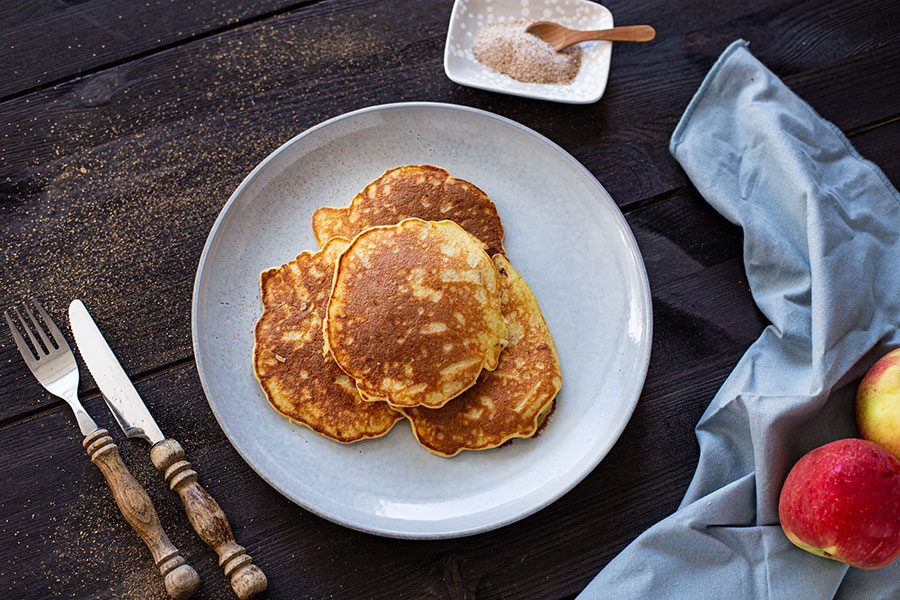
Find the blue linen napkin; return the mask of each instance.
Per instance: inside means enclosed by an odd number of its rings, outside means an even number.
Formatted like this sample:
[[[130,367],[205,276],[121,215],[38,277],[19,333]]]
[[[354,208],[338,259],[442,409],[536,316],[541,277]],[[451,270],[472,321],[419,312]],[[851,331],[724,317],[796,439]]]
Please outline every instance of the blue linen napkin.
[[[578,599],[609,598],[785,598],[900,598],[900,560],[877,572],[860,570],[801,551],[788,542],[778,523],[778,496],[789,469],[805,452],[833,440],[857,435],[853,417],[853,401],[857,379],[883,354],[900,345],[900,196],[877,166],[861,158],[840,131],[801,100],[747,50],[747,42],[736,41],[723,53],[703,82],[673,134],[669,149],[704,198],[729,220],[744,228],[744,263],[754,300],[771,323],[738,363],[695,428],[701,451],[697,470],[678,511],[645,532],[600,572]]]

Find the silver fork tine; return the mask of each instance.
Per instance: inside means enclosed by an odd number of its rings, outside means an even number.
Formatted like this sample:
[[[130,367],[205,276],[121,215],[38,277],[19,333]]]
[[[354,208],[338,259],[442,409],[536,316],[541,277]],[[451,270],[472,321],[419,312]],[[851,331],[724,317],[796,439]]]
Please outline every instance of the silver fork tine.
[[[68,344],[66,341],[65,337],[36,298],[31,300],[34,304],[47,327],[56,345],[60,349],[68,349]]]
[[[16,345],[27,365],[31,368],[36,361],[33,353],[20,333],[19,330],[14,321],[7,311],[4,311],[4,316],[6,321],[9,326],[12,335]]]
[[[30,306],[26,305],[24,307],[34,327],[30,330],[36,330],[45,347],[48,351],[52,351],[55,349],[53,345],[51,345],[50,341],[40,323],[35,316]],[[45,323],[48,321],[45,318]]]
[[[33,346],[35,353],[39,360],[45,353],[22,315],[17,306],[13,306],[13,310],[17,317],[19,322],[30,340]]]

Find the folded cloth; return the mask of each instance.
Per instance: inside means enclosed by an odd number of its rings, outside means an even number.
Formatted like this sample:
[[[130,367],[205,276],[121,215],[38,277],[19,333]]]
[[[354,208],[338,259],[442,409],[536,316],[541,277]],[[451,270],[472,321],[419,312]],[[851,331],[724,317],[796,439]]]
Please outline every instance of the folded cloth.
[[[878,571],[863,571],[798,550],[787,540],[778,523],[779,491],[792,465],[806,452],[829,441],[857,435],[853,419],[853,400],[858,378],[882,355],[900,344],[900,196],[879,168],[859,156],[842,133],[794,94],[738,41],[732,44],[713,66],[674,132],[669,149],[704,198],[727,219],[744,228],[744,263],[754,300],[771,323],[748,350],[710,404],[696,428],[701,453],[697,469],[681,506],[673,515],[647,530],[601,571],[579,598],[765,598],[769,599],[866,598],[900,599],[900,560]]]

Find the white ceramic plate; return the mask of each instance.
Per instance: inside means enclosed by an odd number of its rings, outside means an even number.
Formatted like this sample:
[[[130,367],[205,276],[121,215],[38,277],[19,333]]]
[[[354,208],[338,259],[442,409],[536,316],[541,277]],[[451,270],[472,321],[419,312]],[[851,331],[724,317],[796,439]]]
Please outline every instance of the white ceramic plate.
[[[574,81],[566,85],[529,83],[521,82],[491,70],[475,60],[471,48],[478,30],[490,23],[515,19],[550,20],[575,29],[607,29],[613,27],[613,16],[606,7],[588,0],[456,0],[452,10],[444,54],[444,70],[449,79],[461,85],[529,98],[576,104],[596,103],[602,96],[607,83],[611,60],[612,42],[596,42],[582,43],[582,65]]]
[[[231,196],[212,228],[199,263],[193,296],[192,329],[197,368],[212,410],[228,438],[251,467],[282,494],[311,511],[340,524],[373,533],[404,538],[437,538],[466,535],[495,528],[533,513],[566,493],[598,464],[622,432],[637,402],[648,365],[651,339],[651,299],[642,259],[628,226],[610,196],[582,165],[558,146],[523,125],[481,110],[446,104],[406,103],[371,107],[328,120],[287,142],[256,167]],[[250,368],[254,324],[261,310],[257,278],[263,269],[289,261],[300,251],[316,247],[310,224],[313,211],[321,205],[341,205],[388,168],[409,163],[433,163],[481,186],[496,203],[506,229],[505,245],[511,260],[533,288],[558,346],[564,381],[556,409],[540,436],[484,452],[465,452],[450,460],[430,454],[416,443],[405,420],[384,437],[347,446],[337,444],[281,417],[269,407]]]

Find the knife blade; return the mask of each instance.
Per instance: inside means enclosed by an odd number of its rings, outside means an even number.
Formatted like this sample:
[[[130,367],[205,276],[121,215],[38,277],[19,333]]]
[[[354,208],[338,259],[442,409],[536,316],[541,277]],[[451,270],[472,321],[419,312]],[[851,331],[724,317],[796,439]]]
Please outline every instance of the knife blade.
[[[197,474],[187,460],[183,448],[175,439],[166,439],[82,302],[76,299],[69,306],[70,322],[74,337],[83,359],[96,382],[115,419],[128,437],[142,439],[151,443],[150,459],[174,492],[178,494],[189,521],[200,538],[218,554],[220,564],[229,578],[232,588],[239,599],[246,600],[265,590],[267,586],[267,578],[241,545],[236,543],[230,524],[221,507],[199,483]]]
[[[98,386],[108,407],[127,437],[143,439],[153,445],[165,439],[160,429],[84,305],[80,300],[76,299],[69,305],[69,315],[72,331],[81,355]]]

